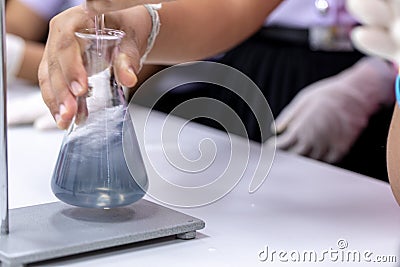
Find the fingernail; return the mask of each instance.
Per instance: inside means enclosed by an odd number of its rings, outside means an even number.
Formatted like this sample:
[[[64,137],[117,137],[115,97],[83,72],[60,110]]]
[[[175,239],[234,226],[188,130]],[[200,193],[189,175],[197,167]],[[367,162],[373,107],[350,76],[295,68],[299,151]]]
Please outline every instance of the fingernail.
[[[63,115],[67,113],[67,110],[64,104],[61,104],[59,107],[59,114],[61,120],[63,116]]]
[[[132,67],[130,67],[129,66],[128,71],[131,75],[136,76],[136,75]]]
[[[80,95],[82,93],[83,89],[82,87],[78,82],[74,81],[71,84],[71,89],[75,96],[76,95]]]
[[[54,116],[57,126],[59,126],[60,121],[61,123],[61,118],[60,114],[56,113],[58,114],[55,114]]]
[[[128,70],[129,74],[130,73],[133,80],[132,83],[136,84],[137,82],[137,77],[135,72],[132,67],[129,67]]]

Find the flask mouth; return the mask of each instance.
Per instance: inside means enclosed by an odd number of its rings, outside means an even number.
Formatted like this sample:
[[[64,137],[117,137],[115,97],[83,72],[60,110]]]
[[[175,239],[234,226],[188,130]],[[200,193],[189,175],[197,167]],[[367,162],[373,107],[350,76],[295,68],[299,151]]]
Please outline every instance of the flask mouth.
[[[101,29],[89,28],[85,28],[87,29],[82,29],[75,32],[75,37],[76,36],[80,46],[82,54],[83,62],[85,66],[88,76],[91,76],[95,74],[103,71],[111,66],[113,58],[116,52],[118,52],[120,42],[125,35],[124,31],[113,29],[107,28]]]
[[[114,40],[118,40],[122,39],[125,35],[124,31],[114,29],[106,28],[97,30],[94,28],[88,28],[86,29],[82,29],[76,32],[75,33],[76,36],[82,38],[82,39],[93,40],[110,40],[110,41]]]

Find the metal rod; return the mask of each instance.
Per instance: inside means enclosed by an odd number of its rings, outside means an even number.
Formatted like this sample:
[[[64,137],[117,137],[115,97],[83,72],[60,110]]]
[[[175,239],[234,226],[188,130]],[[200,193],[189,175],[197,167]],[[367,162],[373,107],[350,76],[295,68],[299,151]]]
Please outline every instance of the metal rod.
[[[9,233],[9,218],[8,195],[8,168],[7,145],[7,122],[6,101],[7,97],[6,90],[6,51],[5,47],[6,43],[5,24],[5,0],[0,0],[0,60],[0,207],[1,225],[0,234],[5,235]]]

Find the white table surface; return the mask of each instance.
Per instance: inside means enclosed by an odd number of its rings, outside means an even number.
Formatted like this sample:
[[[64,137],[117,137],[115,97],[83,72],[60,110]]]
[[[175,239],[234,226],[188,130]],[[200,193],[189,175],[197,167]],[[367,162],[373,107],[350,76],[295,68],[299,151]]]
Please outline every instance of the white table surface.
[[[277,258],[263,262],[258,259],[259,252],[267,246],[270,250],[297,251],[313,250],[321,256],[324,250],[338,250],[337,240],[344,239],[349,243],[346,250],[367,251],[373,252],[371,259],[378,255],[395,256],[400,262],[400,210],[393,197],[389,185],[383,182],[304,158],[278,151],[268,178],[259,190],[253,194],[248,193],[249,177],[245,176],[235,189],[222,199],[212,204],[197,208],[179,210],[202,219],[206,222],[206,228],[200,231],[196,240],[187,241],[168,239],[158,243],[146,243],[139,246],[130,246],[77,257],[73,257],[61,262],[50,262],[45,266],[242,266],[311,266],[317,263],[299,262],[281,263]],[[38,131],[29,126],[9,128],[9,174],[10,208],[15,208],[56,201],[50,189],[50,180],[64,132],[58,130],[45,132]],[[219,142],[225,138],[219,132],[206,127],[193,125],[188,138],[211,135]],[[318,266],[399,266],[395,263],[366,263],[332,262],[327,258]],[[159,144],[155,141],[149,147],[150,154],[157,157],[160,153]],[[158,116],[149,124],[157,128],[160,116]],[[156,131],[148,131],[149,135],[156,134]],[[168,167],[164,170],[168,175]]]

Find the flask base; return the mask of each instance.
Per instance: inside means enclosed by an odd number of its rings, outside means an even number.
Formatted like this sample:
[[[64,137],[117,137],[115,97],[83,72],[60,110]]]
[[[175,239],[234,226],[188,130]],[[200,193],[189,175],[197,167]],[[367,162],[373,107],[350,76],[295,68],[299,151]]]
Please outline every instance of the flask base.
[[[18,267],[33,263],[119,246],[168,236],[181,235],[189,232],[189,236],[194,237],[192,232],[204,228],[205,223],[201,220],[142,199],[131,205],[110,210],[78,208],[59,202],[33,206],[10,210],[11,229],[9,235],[0,236],[0,259],[2,266],[11,267]]]
[[[112,192],[106,188],[102,189],[100,188],[89,194],[81,193],[74,193],[64,190],[58,190],[54,193],[57,198],[63,202],[75,206],[85,208],[89,208],[108,209],[121,207],[129,205],[136,202],[145,196],[145,192],[139,189],[132,192],[126,192],[125,194],[117,192]]]

